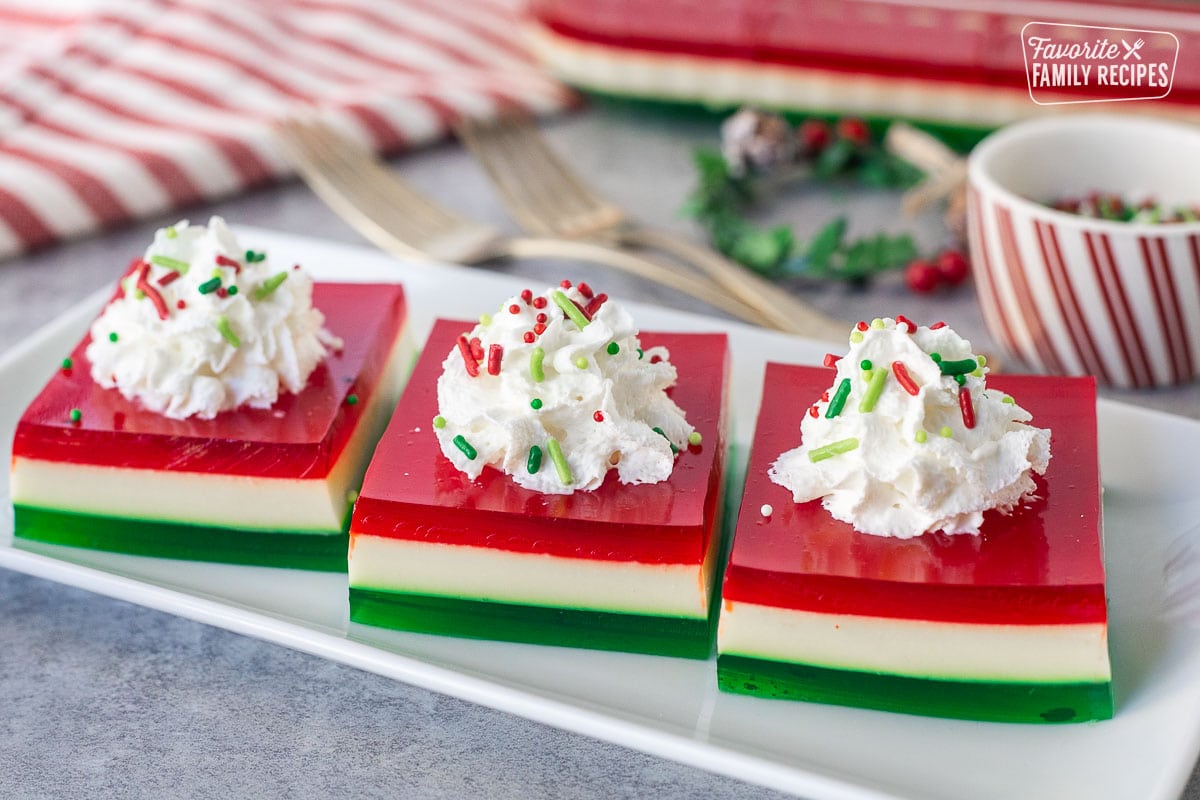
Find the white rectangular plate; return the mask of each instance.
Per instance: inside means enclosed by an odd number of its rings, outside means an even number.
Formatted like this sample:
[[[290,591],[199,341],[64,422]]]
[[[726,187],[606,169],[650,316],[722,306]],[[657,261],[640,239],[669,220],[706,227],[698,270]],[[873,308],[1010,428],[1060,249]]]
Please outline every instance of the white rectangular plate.
[[[289,646],[427,688],[720,773],[814,798],[1143,798],[1175,798],[1186,782],[1200,747],[1200,498],[1193,454],[1200,452],[1200,423],[1103,401],[1099,407],[1116,718],[1107,722],[1054,726],[971,723],[722,694],[715,689],[715,662],[466,640],[377,630],[348,623],[344,575],[179,562],[46,546],[35,552],[14,548],[6,481],[0,485],[0,565]],[[262,231],[244,231],[245,242],[285,262],[301,261],[321,279],[404,282],[417,336],[423,337],[435,315],[474,318],[529,282],[482,272],[401,264],[372,251]],[[734,434],[743,461],[757,411],[764,362],[820,363],[825,346],[716,320],[645,307],[635,311],[643,329],[728,330],[734,354]],[[15,421],[98,311],[102,296],[83,303],[0,360],[0,463],[8,463]]]

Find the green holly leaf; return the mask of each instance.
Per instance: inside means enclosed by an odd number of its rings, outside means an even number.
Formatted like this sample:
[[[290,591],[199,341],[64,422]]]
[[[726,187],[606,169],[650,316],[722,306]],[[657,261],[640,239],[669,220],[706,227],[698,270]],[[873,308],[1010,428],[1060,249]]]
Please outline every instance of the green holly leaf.
[[[817,232],[809,243],[804,256],[810,269],[823,270],[827,265],[830,258],[842,245],[848,223],[844,216],[840,216],[827,223]]]

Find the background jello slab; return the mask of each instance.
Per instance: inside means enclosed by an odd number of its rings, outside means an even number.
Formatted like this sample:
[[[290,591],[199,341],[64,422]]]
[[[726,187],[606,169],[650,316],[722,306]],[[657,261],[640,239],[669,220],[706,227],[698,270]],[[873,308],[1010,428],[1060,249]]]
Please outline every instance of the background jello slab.
[[[1052,458],[1046,475],[1038,480],[1038,500],[1010,515],[987,512],[982,535],[927,535],[907,540],[866,535],[831,517],[817,501],[796,505],[788,490],[770,481],[766,471],[781,452],[795,446],[807,402],[829,387],[831,370],[769,364],[737,530],[725,581],[718,664],[723,687],[736,691],[949,716],[1031,721],[1104,718],[1111,715],[1104,568],[1101,537],[1094,384],[1092,380],[989,375],[989,391],[1007,392],[1034,415],[1033,424],[1050,428]]]
[[[706,657],[711,652],[710,593],[720,540],[720,497],[724,461],[728,347],[724,334],[641,334],[643,346],[666,345],[680,378],[670,393],[702,436],[702,443],[679,453],[670,480],[658,484],[620,485],[613,471],[597,491],[547,496],[520,487],[499,471],[487,468],[475,482],[458,472],[441,452],[430,425],[437,413],[436,384],[444,360],[467,323],[438,321],[366,476],[351,524],[351,616],[356,621],[427,632]]]
[[[209,419],[174,420],[144,410],[115,391],[101,388],[90,378],[85,339],[72,350],[70,368],[61,368],[23,414],[14,438],[12,487],[17,537],[148,555],[337,570],[345,569],[346,525],[351,497],[396,399],[412,357],[404,293],[398,284],[320,284],[314,286],[314,303],[326,316],[326,327],[344,342],[316,368],[301,394],[283,394],[271,409],[241,409]],[[73,408],[80,411],[78,422],[71,419]]]

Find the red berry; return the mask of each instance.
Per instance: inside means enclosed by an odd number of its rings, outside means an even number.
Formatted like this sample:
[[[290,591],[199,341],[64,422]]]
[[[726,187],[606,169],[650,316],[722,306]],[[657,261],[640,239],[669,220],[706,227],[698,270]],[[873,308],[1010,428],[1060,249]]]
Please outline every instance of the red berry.
[[[866,123],[861,119],[853,117],[848,117],[838,120],[836,127],[836,132],[839,137],[860,146],[866,145],[870,139],[870,130]]]
[[[824,121],[816,119],[804,120],[796,131],[797,143],[801,151],[806,154],[814,155],[822,151],[830,142],[832,135],[829,125]]]
[[[968,260],[960,251],[951,249],[941,253],[937,259],[936,266],[942,280],[952,286],[960,284],[967,278],[970,271],[970,266]]]
[[[911,262],[905,269],[905,281],[910,290],[919,293],[927,293],[936,289],[941,280],[941,274],[937,266],[927,260],[919,259]]]

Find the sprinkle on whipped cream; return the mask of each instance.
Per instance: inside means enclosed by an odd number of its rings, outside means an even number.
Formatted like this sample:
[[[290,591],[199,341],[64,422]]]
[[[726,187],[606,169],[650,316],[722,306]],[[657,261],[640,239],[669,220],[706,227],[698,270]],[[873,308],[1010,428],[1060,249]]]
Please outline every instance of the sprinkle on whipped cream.
[[[312,279],[303,270],[272,267],[265,253],[243,249],[222,218],[213,217],[207,226],[190,226],[187,220],[157,231],[153,242],[120,281],[117,295],[92,325],[87,353],[93,379],[104,388],[113,388],[152,411],[178,420],[194,416],[205,419],[242,406],[268,408],[276,402],[281,391],[299,392],[329,347],[340,347],[338,340],[322,328],[324,316],[312,306]]]
[[[574,287],[567,280],[538,296],[528,289],[505,301],[495,313],[481,315],[479,324],[460,335],[445,359],[437,387],[439,411],[432,424],[443,452],[456,468],[475,479],[487,465],[504,472],[521,486],[544,494],[565,494],[598,488],[613,468],[625,484],[657,483],[671,476],[676,454],[696,439],[683,411],[665,393],[678,377],[665,348],[642,349],[633,320],[620,305],[582,283]]]
[[[940,322],[926,328],[901,316],[858,323],[851,332],[849,351],[844,357],[828,355],[823,363],[837,371],[829,390],[806,411],[801,426],[801,447],[783,453],[770,469],[771,480],[789,489],[798,504],[820,498],[831,515],[864,533],[908,539],[929,532],[978,534],[986,510],[1008,513],[1031,497],[1036,488],[1031,473],[1044,474],[1049,461],[1049,430],[1027,425],[1032,416],[1005,393],[988,390],[986,358],[972,353],[970,343]]]

